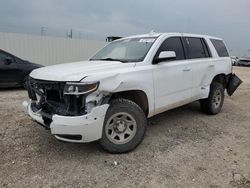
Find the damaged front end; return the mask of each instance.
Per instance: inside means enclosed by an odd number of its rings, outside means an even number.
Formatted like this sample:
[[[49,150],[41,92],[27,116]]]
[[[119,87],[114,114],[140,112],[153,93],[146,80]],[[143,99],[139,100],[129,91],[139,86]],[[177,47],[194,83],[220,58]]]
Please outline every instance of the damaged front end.
[[[56,114],[64,116],[79,116],[83,115],[87,113],[86,108],[86,98],[88,94],[95,91],[98,87],[98,83],[90,83],[90,84],[67,82],[59,82],[39,80],[34,79],[30,78],[28,82],[28,92],[29,98],[33,101],[31,104],[31,109],[35,112],[40,111],[40,113],[43,117],[44,123],[48,128],[52,120],[52,115]]]
[[[27,83],[27,89],[30,100],[29,104],[26,100],[23,104],[29,116],[34,120],[51,131],[58,139],[71,142],[88,142],[100,139],[102,134],[102,130],[104,118],[109,105],[105,103],[106,96],[98,91],[99,82],[88,83],[76,82],[63,82],[49,81],[34,79],[30,77]]]

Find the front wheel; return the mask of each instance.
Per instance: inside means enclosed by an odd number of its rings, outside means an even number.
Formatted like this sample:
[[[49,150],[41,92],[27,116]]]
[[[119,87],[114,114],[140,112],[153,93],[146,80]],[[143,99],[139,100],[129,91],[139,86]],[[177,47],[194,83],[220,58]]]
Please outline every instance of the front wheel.
[[[215,82],[211,84],[210,88],[210,92],[208,98],[200,100],[200,102],[201,110],[205,113],[210,115],[214,115],[219,113],[220,112],[223,105],[224,99],[224,88],[222,84],[220,83]]]
[[[129,100],[125,99],[116,99],[111,102],[110,106],[106,114],[103,129],[102,140],[101,138],[100,142],[103,148],[109,152],[114,153],[123,153],[128,152],[136,148],[140,144],[143,139],[145,133],[147,122],[146,117],[142,109],[135,103]]]

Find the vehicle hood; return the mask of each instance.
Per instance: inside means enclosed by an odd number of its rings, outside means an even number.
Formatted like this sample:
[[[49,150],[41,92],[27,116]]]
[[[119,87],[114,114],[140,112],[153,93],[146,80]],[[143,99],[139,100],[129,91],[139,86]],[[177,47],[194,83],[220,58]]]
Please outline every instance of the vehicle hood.
[[[78,62],[62,64],[61,64],[44,67],[33,70],[30,74],[31,77],[35,79],[53,81],[79,81],[86,77],[94,75],[102,74],[118,73],[126,68],[134,67],[136,63],[122,63],[118,61],[82,61]]]

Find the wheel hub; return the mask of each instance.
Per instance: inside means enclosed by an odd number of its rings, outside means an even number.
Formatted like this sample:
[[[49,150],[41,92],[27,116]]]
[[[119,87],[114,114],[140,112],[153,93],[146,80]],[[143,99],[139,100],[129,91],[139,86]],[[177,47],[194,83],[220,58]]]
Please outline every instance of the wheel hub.
[[[108,120],[105,126],[105,133],[107,137],[112,143],[117,144],[124,144],[132,140],[136,133],[137,129],[137,124],[134,117],[131,115],[125,112],[120,112],[113,114]]]
[[[218,90],[217,90],[214,95],[213,100],[213,105],[216,109],[217,108],[220,106],[221,102],[221,92]]]
[[[126,129],[126,122],[122,120],[118,120],[115,124],[115,131],[119,133],[121,133],[125,131]]]

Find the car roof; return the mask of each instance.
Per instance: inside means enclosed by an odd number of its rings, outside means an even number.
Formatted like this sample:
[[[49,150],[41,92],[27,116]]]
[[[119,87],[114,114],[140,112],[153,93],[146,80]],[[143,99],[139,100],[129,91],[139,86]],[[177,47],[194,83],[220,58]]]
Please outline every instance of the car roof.
[[[220,38],[207,35],[196,34],[188,33],[180,33],[176,32],[166,33],[160,33],[150,32],[150,33],[138,35],[135,35],[122,38],[122,39],[137,38],[141,38],[145,37],[145,38],[149,37],[153,37],[166,36],[171,35],[171,36],[175,35],[179,36],[180,35],[187,37],[190,37],[205,38],[219,40],[223,40]]]
[[[0,52],[2,52],[12,56],[15,56],[16,58],[16,56],[4,50],[0,49]]]

